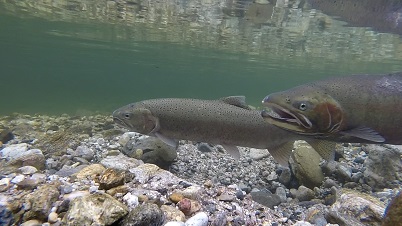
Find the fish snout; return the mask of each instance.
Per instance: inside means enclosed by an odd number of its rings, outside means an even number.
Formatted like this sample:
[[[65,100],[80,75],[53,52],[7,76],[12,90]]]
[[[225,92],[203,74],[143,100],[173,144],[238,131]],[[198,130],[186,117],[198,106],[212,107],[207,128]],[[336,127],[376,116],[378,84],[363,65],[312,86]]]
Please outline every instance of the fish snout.
[[[268,95],[262,100],[262,104],[264,104],[270,101],[270,95]]]

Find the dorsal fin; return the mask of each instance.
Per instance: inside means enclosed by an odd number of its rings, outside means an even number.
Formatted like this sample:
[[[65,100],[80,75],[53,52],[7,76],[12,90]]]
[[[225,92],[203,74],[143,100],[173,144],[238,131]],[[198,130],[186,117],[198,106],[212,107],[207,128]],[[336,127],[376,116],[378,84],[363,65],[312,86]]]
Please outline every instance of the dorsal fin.
[[[221,101],[228,104],[232,105],[249,110],[251,110],[251,109],[246,103],[245,98],[246,100],[245,96],[227,96],[229,97],[225,97],[218,99]]]

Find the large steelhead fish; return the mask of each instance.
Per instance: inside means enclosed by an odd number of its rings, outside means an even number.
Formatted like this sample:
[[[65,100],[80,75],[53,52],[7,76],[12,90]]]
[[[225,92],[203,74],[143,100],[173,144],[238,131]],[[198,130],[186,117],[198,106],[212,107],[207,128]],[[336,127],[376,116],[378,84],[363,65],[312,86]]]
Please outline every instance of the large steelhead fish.
[[[262,100],[267,109],[261,115],[271,124],[296,133],[323,139],[341,142],[372,143],[402,144],[402,72],[383,75],[355,75],[340,77],[335,77],[295,87],[288,90],[268,95]]]
[[[173,98],[146,100],[128,105],[118,109],[113,112],[113,119],[117,124],[130,130],[143,134],[157,137],[166,143],[176,147],[178,140],[187,140],[205,142],[222,145],[231,155],[238,159],[240,156],[237,146],[250,147],[268,150],[277,162],[284,166],[288,166],[288,160],[293,148],[294,141],[301,138],[297,135],[286,131],[265,122],[261,115],[261,111],[251,109],[245,102],[245,97],[241,96],[235,96],[214,100],[186,99]],[[332,158],[334,144],[317,140],[310,143],[321,156],[326,159]]]

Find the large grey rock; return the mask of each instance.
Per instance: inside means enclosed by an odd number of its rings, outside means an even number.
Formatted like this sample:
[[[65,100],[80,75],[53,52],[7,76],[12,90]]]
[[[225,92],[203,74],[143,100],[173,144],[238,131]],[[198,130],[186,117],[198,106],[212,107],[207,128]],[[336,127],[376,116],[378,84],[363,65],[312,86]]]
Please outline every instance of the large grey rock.
[[[378,191],[384,188],[395,187],[393,182],[402,180],[402,169],[401,150],[394,146],[386,145],[388,146],[372,145],[365,146],[365,150],[369,152],[368,157],[365,161],[363,165],[367,168],[364,172],[364,178],[365,182],[373,188],[373,190]]]
[[[306,144],[299,144],[293,152],[291,156],[290,163],[293,173],[299,182],[301,184],[309,188],[319,187],[324,179],[324,176],[320,166],[319,167],[320,159],[320,155],[310,146]]]
[[[157,165],[162,168],[167,169],[177,156],[176,148],[166,144],[159,139],[154,137],[147,137],[142,139],[136,140],[131,140],[125,145],[123,149],[123,153],[130,157],[142,159],[145,163],[149,163]],[[142,150],[141,154],[138,153],[138,150]]]
[[[121,224],[123,226],[159,226],[163,224],[165,218],[164,213],[156,204],[146,203],[142,204],[144,205],[140,205],[133,209],[123,220]]]
[[[75,226],[84,225],[110,225],[114,223],[123,217],[128,214],[128,208],[108,194],[94,194],[74,198],[70,203],[70,207],[63,219],[63,223],[69,225]]]
[[[378,199],[372,196],[352,190],[346,189],[342,189],[339,196],[337,197],[337,201],[331,206],[330,211],[334,213],[339,213],[333,216],[344,216],[339,218],[347,219],[351,218],[366,225],[380,225],[385,209],[385,205]],[[330,222],[333,223],[342,223],[340,222]]]

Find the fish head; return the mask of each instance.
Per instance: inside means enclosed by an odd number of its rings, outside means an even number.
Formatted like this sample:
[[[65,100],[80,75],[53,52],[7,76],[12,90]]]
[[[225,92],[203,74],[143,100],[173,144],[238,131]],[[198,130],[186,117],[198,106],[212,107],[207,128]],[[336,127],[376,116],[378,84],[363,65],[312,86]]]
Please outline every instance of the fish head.
[[[159,125],[158,118],[154,116],[150,110],[142,103],[138,102],[139,103],[133,103],[120,108],[114,111],[112,115],[114,122],[118,125],[131,131],[132,131],[147,135],[152,133],[158,130]]]
[[[302,134],[320,136],[339,131],[343,121],[343,114],[341,106],[337,101],[324,91],[311,86],[305,86],[294,87],[293,89],[271,94],[265,97],[262,102],[266,109],[262,111],[263,118],[268,122],[281,128],[294,132]]]

